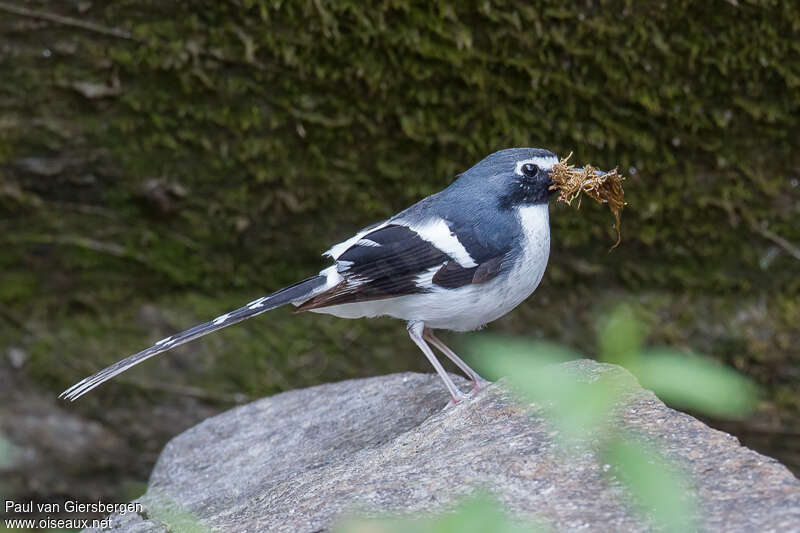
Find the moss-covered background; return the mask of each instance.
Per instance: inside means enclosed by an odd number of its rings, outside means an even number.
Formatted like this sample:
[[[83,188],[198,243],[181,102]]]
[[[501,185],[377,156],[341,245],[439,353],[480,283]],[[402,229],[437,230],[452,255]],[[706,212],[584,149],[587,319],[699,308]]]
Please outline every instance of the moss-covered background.
[[[715,423],[740,435],[745,442],[800,469],[798,444],[800,352],[800,5],[776,0],[678,1],[562,0],[460,2],[281,0],[178,1],[134,0],[64,2],[17,0],[0,3],[0,371],[3,382],[0,428],[18,447],[37,451],[7,482],[17,496],[120,499],[143,481],[166,438],[232,402],[322,382],[427,367],[400,324],[389,320],[355,321],[277,311],[175,351],[67,407],[54,396],[77,379],[151,342],[313,273],[326,264],[319,255],[329,244],[446,186],[455,175],[497,148],[537,145],[604,168],[618,165],[629,176],[622,246],[608,254],[615,237],[609,213],[587,202],[579,212],[558,205],[552,208],[553,248],[548,272],[536,295],[490,329],[556,340],[591,353],[597,316],[620,300],[635,303],[652,327],[651,341],[704,352],[754,377],[767,391],[759,413],[743,424]]]

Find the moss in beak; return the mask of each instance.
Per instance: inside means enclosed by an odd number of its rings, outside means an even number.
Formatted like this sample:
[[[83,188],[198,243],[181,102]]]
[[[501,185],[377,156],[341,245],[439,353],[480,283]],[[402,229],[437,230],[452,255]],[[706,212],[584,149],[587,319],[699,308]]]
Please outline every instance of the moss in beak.
[[[608,205],[616,220],[617,240],[612,249],[619,245],[621,241],[620,224],[621,224],[620,215],[625,204],[622,183],[624,177],[618,173],[617,168],[607,172],[602,172],[589,165],[581,169],[577,169],[567,163],[572,153],[551,168],[550,177],[553,183],[549,189],[559,191],[558,201],[571,205],[574,200],[578,199],[578,207],[580,207],[580,194],[584,193],[599,203],[604,203]]]

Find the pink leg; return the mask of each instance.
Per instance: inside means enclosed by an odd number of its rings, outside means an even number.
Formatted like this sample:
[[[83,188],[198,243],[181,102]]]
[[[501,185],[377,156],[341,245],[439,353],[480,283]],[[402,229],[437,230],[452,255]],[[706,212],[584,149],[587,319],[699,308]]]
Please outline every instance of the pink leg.
[[[437,359],[433,352],[424,339],[424,322],[413,321],[408,323],[407,328],[411,338],[423,352],[444,382],[451,396],[451,400],[447,407],[454,405],[467,397],[456,386],[450,377]]]
[[[439,339],[434,335],[433,330],[426,328],[423,334],[424,339],[429,342],[438,349],[459,367],[473,382],[473,391],[479,391],[486,387],[490,382],[482,377],[470,367],[456,354]]]

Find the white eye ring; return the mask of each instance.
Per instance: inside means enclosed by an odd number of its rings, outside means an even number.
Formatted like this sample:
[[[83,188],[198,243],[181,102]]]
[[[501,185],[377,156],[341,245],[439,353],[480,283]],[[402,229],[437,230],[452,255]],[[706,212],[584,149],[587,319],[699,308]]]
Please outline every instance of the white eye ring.
[[[527,164],[532,164],[547,172],[549,172],[558,161],[557,157],[534,157],[534,158],[518,161],[517,160],[514,173],[519,176],[523,176],[522,167]]]

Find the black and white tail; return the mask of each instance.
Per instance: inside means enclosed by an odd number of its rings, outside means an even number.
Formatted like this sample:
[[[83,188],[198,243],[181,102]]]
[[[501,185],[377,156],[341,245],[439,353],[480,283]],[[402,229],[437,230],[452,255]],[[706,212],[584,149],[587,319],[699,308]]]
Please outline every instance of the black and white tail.
[[[153,346],[115,363],[77,383],[60,394],[60,398],[73,401],[88,392],[121,373],[142,362],[156,355],[223,328],[292,302],[303,301],[312,296],[320,288],[325,285],[326,280],[325,276],[315,276],[280,290],[272,294],[253,301],[243,307],[220,316],[210,321],[195,326],[190,329],[163,339],[157,342]]]

